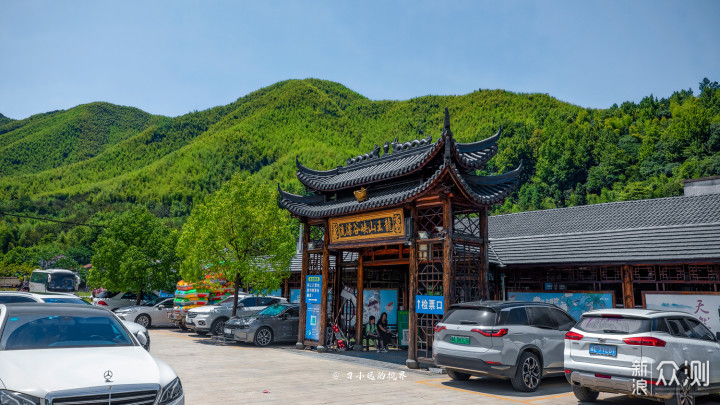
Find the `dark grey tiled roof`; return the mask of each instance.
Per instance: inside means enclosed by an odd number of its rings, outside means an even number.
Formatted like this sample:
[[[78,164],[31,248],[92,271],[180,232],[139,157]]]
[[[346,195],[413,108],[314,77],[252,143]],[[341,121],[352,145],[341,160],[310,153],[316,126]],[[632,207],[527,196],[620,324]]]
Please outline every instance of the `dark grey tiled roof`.
[[[635,228],[639,228],[720,222],[720,193],[687,197],[674,197],[609,203],[493,216],[489,217],[489,238],[500,238],[559,234]]]
[[[490,257],[492,261],[506,265],[560,264],[601,264],[624,263],[651,263],[667,261],[687,261],[720,260],[720,222],[711,224],[697,224],[651,228],[604,231],[575,234],[546,235],[541,237],[522,237],[490,240],[492,246]]]
[[[477,176],[461,173],[453,163],[441,165],[431,177],[423,182],[418,181],[392,185],[384,190],[368,190],[368,199],[360,203],[351,197],[335,201],[323,202],[320,196],[299,196],[279,190],[280,197],[279,202],[280,206],[287,209],[296,216],[315,218],[346,214],[379,208],[399,205],[421,194],[432,187],[439,180],[445,177],[445,173],[450,173],[457,183],[470,198],[480,204],[490,205],[499,203],[518,187],[521,167],[514,171],[496,176]]]
[[[347,166],[339,166],[334,169],[323,171],[314,170],[306,167],[296,159],[297,170],[297,177],[309,190],[327,192],[335,191],[403,176],[413,172],[423,167],[442,151],[446,142],[450,142],[452,153],[458,165],[466,170],[481,169],[497,153],[498,149],[496,143],[500,136],[501,129],[494,135],[486,139],[471,143],[457,143],[447,127],[444,133],[439,137],[435,143],[430,143],[432,138],[418,139],[404,143],[398,143],[396,139],[392,144],[392,154],[385,152],[381,157],[378,145],[371,153],[348,159]],[[389,145],[386,141],[384,150],[388,151]]]
[[[646,263],[674,261],[720,261],[720,194],[621,202],[496,216],[489,217],[490,260],[504,265]]]
[[[420,168],[442,148],[443,142],[439,141],[434,144],[384,156],[379,158],[375,158],[361,163],[356,163],[347,167],[339,167],[328,172],[312,171],[297,163],[298,168],[297,177],[305,186],[313,190],[326,191],[334,191],[396,177],[410,173]]]

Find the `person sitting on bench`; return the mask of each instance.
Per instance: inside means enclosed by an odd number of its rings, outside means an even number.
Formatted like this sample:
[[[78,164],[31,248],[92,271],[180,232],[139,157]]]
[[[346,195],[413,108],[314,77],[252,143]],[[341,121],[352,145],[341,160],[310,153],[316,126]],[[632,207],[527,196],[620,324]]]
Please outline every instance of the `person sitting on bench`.
[[[379,340],[379,336],[376,323],[375,325],[375,317],[370,315],[369,320],[365,330],[366,338],[368,341],[368,345],[369,347],[370,341],[374,341],[377,352],[380,352]]]
[[[378,332],[380,340],[381,351],[388,352],[387,347],[391,340],[392,336],[388,328],[387,313],[383,312],[380,317],[377,323]]]

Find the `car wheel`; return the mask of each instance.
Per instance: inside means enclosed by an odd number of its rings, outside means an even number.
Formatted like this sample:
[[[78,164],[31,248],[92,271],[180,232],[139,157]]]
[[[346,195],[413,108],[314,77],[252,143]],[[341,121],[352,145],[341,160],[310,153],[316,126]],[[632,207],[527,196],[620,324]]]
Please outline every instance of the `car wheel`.
[[[269,345],[272,341],[273,335],[272,331],[266,327],[258,329],[255,335],[254,341],[255,345],[262,347]]]
[[[599,392],[577,385],[573,385],[572,388],[574,394],[579,401],[584,401],[591,402],[596,400],[599,396]]]
[[[677,375],[679,383],[675,388],[675,391],[672,397],[664,400],[664,405],[695,405],[695,397],[690,376],[680,369]]]
[[[228,320],[225,318],[217,318],[212,324],[210,330],[213,335],[222,335],[225,323]]]
[[[448,369],[446,369],[446,371],[449,377],[454,380],[461,381],[466,381],[472,376],[469,374],[460,372]]]
[[[530,352],[523,352],[520,357],[515,375],[511,380],[513,386],[517,391],[526,392],[532,392],[536,390],[540,383],[542,378],[542,367],[536,355]]]
[[[151,320],[149,316],[145,314],[140,314],[142,315],[137,316],[134,322],[146,328],[148,328],[151,324]]]

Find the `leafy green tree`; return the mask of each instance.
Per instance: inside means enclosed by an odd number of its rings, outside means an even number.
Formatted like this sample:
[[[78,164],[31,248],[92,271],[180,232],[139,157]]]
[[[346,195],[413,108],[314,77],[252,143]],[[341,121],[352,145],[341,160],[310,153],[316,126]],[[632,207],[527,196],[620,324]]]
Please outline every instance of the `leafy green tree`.
[[[235,282],[234,294],[233,315],[237,314],[238,288],[243,284],[248,285],[259,292],[278,288],[283,280],[289,276],[289,268],[295,249],[294,229],[288,213],[277,206],[275,190],[268,185],[252,181],[245,175],[236,175],[202,204],[196,206],[184,226],[178,244],[178,254],[184,258],[181,270],[184,280],[195,281],[203,279],[211,266],[214,272],[218,270],[228,279]]]
[[[178,232],[163,225],[159,219],[143,207],[130,210],[112,220],[106,230],[98,239],[94,247],[95,254],[92,259],[92,265],[88,278],[88,284],[93,287],[102,287],[115,291],[131,291],[137,294],[136,304],[140,303],[143,291],[172,289],[178,278],[176,268],[178,261],[175,251],[178,236]]]

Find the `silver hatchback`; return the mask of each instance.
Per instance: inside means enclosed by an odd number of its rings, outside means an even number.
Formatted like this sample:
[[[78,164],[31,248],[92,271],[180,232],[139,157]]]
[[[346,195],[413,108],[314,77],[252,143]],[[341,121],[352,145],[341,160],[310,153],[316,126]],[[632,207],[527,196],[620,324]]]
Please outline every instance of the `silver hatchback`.
[[[566,312],[554,305],[531,302],[499,301],[479,301],[452,305],[441,322],[436,325],[433,346],[434,363],[438,366],[444,367],[450,377],[456,380],[466,380],[473,375],[482,375],[510,379],[515,390],[527,392],[535,391],[544,376],[563,373],[564,334],[575,325],[576,320]]]

